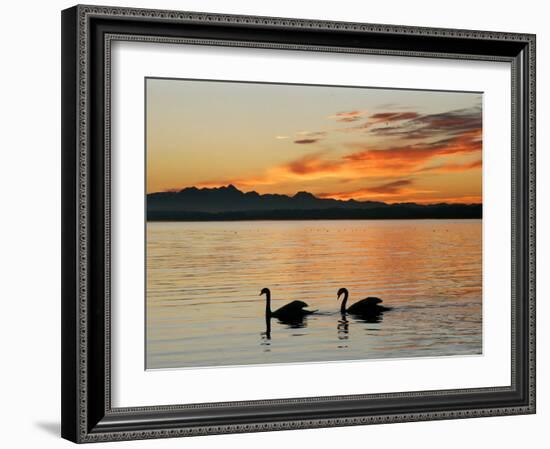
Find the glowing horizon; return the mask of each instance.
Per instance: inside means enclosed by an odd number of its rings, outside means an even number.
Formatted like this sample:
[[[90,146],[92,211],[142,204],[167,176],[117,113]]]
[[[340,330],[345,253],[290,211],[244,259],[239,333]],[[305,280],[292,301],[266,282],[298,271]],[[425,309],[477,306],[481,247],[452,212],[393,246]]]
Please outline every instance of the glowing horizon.
[[[389,203],[403,202],[430,203],[482,203],[482,94],[474,93],[251,83],[162,79],[147,79],[147,193],[180,190],[186,187],[219,187],[231,184],[240,190],[293,195],[300,191],[307,191],[320,198],[326,198],[383,201]]]

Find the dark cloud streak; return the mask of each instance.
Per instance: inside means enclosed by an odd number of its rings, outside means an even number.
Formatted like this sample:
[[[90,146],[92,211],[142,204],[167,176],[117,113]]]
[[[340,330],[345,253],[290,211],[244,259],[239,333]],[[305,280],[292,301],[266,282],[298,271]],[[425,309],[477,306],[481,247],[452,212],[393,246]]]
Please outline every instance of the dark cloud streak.
[[[390,194],[401,193],[403,187],[409,186],[413,184],[413,181],[410,179],[403,179],[387,183],[376,186],[372,186],[363,190],[374,193],[386,193]]]
[[[297,144],[310,144],[318,142],[321,139],[315,138],[303,138],[305,139],[300,139],[294,140],[294,143]]]
[[[417,114],[416,117],[403,121],[400,125],[396,125],[387,127],[377,127],[370,130],[371,134],[387,137],[396,137],[409,140],[416,139],[426,139],[444,135],[446,134],[452,136],[479,129],[482,127],[482,117],[480,108],[473,108],[461,109],[441,113],[422,115]],[[396,113],[380,113],[375,115],[382,117],[386,116],[393,117],[384,120],[388,122],[398,120]]]

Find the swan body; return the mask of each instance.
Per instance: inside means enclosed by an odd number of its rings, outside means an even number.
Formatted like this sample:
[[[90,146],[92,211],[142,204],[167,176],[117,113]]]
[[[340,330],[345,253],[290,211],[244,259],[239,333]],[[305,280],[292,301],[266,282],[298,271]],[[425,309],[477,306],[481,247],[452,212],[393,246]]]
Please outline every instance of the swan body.
[[[338,289],[337,298],[344,295],[344,298],[341,305],[341,313],[343,314],[348,313],[354,315],[369,316],[378,315],[386,311],[392,310],[390,309],[392,308],[381,305],[382,299],[375,297],[368,297],[357,302],[346,308],[347,301],[349,296],[349,291],[345,288]]]
[[[274,317],[284,322],[286,321],[290,322],[294,321],[301,320],[307,315],[315,313],[314,311],[304,309],[309,305],[303,301],[295,300],[285,305],[274,311],[271,311],[271,291],[267,288],[263,288],[260,293],[260,295],[266,294],[266,318]]]
[[[281,318],[290,316],[303,315],[308,315],[314,312],[304,309],[309,306],[305,302],[296,300],[287,304],[272,312],[271,311],[271,316],[277,318]]]

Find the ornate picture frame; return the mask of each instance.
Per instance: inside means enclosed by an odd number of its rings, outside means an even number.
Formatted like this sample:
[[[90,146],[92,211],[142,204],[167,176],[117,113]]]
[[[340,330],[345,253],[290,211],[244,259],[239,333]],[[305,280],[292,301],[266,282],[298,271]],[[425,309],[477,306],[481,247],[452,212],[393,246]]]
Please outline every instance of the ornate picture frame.
[[[78,5],[62,11],[62,436],[77,443],[339,426],[535,413],[535,35],[524,34],[339,22]],[[110,199],[111,163],[111,45],[118,40],[160,44],[186,44],[286,50],[505,62],[511,66],[511,85],[512,235],[511,385],[491,387],[242,401],[125,407],[112,407],[111,354],[111,204]]]

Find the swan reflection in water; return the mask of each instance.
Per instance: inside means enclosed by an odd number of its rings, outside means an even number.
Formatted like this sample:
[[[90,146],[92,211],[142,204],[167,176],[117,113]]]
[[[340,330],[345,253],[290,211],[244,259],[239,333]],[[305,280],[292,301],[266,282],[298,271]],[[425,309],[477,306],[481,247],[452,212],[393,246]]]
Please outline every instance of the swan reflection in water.
[[[381,323],[383,319],[383,315],[382,313],[378,315],[367,315],[363,316],[359,315],[355,315],[354,318],[355,321],[361,323],[374,324]]]
[[[260,345],[262,346],[266,346],[267,348],[263,350],[265,351],[263,352],[270,352],[269,346],[272,344],[270,343],[271,337],[271,321],[269,317],[266,317],[265,322],[266,323],[265,332],[261,332],[261,341]]]
[[[341,318],[338,320],[337,327],[337,336],[338,340],[348,340],[350,337],[350,322],[347,317],[347,314],[341,314]],[[381,323],[383,318],[383,314],[373,316],[373,315],[362,316],[356,315],[353,316],[353,322],[358,323],[372,324],[376,324]],[[379,329],[373,328],[365,327],[365,330],[371,331],[375,331]]]
[[[347,340],[349,337],[349,322],[345,314],[342,314],[340,320],[338,320],[337,329],[337,335],[339,340]]]

